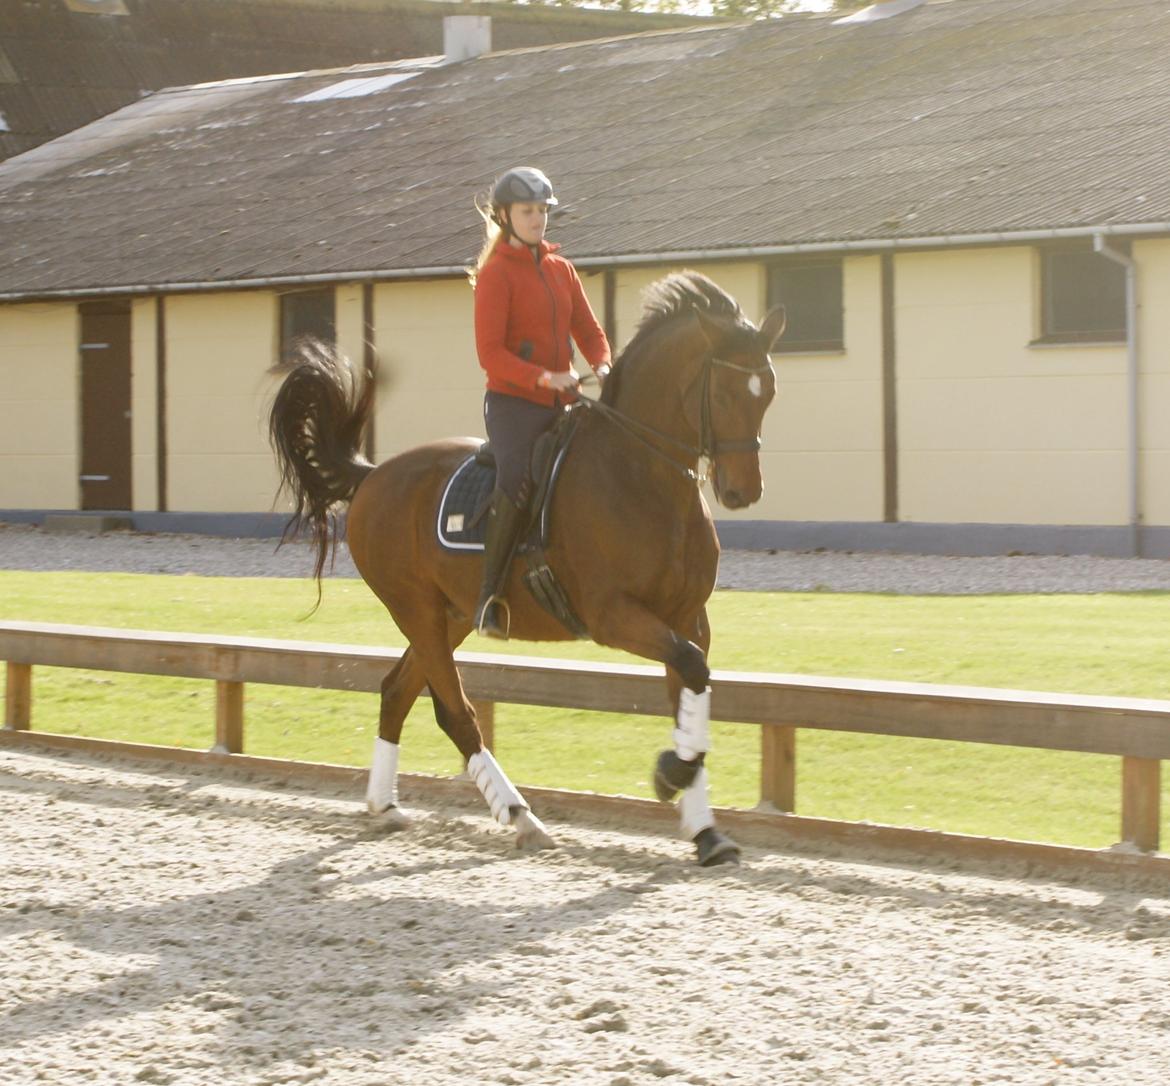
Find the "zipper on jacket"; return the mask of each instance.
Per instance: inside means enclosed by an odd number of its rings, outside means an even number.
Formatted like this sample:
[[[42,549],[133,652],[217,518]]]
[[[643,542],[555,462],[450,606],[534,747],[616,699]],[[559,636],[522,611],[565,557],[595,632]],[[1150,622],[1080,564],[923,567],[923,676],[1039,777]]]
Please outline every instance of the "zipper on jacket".
[[[540,260],[534,256],[536,260],[536,270],[549,298],[552,318],[552,328],[555,354],[554,363],[559,363],[560,348],[559,331],[556,321],[557,311],[555,296],[552,289],[544,275]]]

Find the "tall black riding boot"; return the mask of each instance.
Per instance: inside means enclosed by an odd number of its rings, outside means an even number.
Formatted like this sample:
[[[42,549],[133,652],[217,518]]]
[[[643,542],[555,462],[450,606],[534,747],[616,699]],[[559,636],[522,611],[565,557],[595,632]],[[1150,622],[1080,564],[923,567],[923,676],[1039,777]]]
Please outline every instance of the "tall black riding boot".
[[[482,589],[476,609],[475,624],[477,631],[483,636],[506,640],[509,636],[510,610],[503,593],[523,522],[524,505],[517,506],[502,490],[496,490],[492,496],[486,532]]]

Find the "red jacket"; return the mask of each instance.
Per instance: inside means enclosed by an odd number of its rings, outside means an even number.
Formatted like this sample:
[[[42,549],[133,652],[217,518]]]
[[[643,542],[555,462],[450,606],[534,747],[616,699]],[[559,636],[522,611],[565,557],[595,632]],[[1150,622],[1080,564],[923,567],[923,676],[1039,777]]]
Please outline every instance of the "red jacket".
[[[557,254],[557,246],[541,241],[539,263],[529,246],[515,247],[502,239],[477,276],[475,291],[475,328],[478,359],[487,376],[487,389],[551,406],[556,402],[557,392],[536,386],[543,371],[568,371],[573,357],[573,339],[594,369],[610,361],[609,343],[593,313],[572,263]],[[561,400],[573,397],[561,392]]]

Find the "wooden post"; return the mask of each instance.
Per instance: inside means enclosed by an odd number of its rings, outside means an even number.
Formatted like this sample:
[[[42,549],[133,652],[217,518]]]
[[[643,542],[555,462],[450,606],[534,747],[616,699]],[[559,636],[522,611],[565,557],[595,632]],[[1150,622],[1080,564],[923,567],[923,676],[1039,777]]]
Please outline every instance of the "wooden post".
[[[761,730],[761,802],[783,812],[795,812],[795,779],[796,727],[789,725],[762,725]]]
[[[13,730],[29,730],[31,725],[32,677],[32,664],[7,662],[6,675],[5,718],[5,728]]]
[[[244,712],[243,705],[244,683],[217,679],[216,684],[216,741],[213,750],[224,753],[243,753]]]
[[[1146,852],[1158,852],[1160,838],[1160,760],[1124,756],[1122,760],[1122,840]]]
[[[495,713],[495,703],[490,701],[473,701],[473,707],[476,713],[477,723],[482,736],[484,747],[489,751],[494,751]]]

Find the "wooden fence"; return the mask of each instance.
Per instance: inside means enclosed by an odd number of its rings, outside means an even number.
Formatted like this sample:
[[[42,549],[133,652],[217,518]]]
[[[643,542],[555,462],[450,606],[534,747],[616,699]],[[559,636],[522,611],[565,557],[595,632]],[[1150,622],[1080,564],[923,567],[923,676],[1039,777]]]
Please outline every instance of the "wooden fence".
[[[1159,850],[1161,760],[1170,757],[1170,702],[776,674],[714,672],[711,719],[761,727],[760,800],[783,813],[795,811],[796,733],[803,728],[992,744],[1119,756],[1121,760],[1120,840],[1148,853]],[[0,658],[6,661],[5,729],[24,732],[32,728],[33,665],[187,677],[216,682],[215,750],[232,754],[244,751],[243,689],[246,682],[355,691],[378,691],[383,677],[402,653],[396,649],[0,621]],[[496,702],[662,716],[670,715],[661,668],[463,653],[456,655],[468,695],[475,703],[490,744]]]

